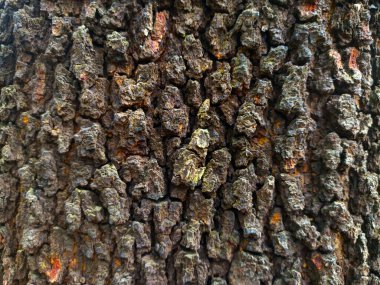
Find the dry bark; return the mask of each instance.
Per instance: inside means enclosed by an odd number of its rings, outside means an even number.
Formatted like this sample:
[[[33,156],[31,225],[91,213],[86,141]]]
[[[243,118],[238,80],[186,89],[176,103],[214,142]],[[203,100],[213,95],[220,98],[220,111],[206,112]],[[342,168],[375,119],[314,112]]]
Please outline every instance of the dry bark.
[[[0,254],[0,281],[5,285],[87,284],[91,285],[164,284],[260,285],[335,284],[380,285],[380,225],[379,188],[380,160],[380,40],[380,2],[372,0],[98,0],[0,0]]]

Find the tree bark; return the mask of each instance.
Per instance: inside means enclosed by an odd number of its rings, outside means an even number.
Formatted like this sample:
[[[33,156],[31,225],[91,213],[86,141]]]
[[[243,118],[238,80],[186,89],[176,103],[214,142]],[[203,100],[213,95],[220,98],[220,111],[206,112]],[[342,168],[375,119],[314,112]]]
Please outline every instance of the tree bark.
[[[91,285],[166,284],[258,285],[335,284],[380,285],[380,217],[379,213],[380,133],[380,40],[380,2],[372,0],[79,0],[0,0],[0,254],[0,281],[5,285],[87,284]]]

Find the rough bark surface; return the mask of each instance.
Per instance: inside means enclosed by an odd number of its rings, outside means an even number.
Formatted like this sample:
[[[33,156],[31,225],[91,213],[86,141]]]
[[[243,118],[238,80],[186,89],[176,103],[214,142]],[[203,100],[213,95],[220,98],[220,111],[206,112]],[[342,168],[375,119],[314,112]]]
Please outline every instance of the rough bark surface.
[[[0,281],[4,285],[88,284],[93,285],[165,284],[260,285],[335,284],[380,285],[380,223],[379,190],[380,158],[380,2],[373,0],[162,0],[0,0],[0,250],[1,256]]]

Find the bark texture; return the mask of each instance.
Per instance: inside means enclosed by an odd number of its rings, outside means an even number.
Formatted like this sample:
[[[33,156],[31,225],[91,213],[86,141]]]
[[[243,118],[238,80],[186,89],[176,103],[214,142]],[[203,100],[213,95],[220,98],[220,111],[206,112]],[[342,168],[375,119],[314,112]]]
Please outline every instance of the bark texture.
[[[380,2],[373,0],[87,0],[0,0],[0,250],[1,256],[0,281],[4,285],[88,284],[93,285],[171,284],[254,285],[270,284],[281,285],[328,284],[380,285],[380,224],[379,185],[380,163]]]

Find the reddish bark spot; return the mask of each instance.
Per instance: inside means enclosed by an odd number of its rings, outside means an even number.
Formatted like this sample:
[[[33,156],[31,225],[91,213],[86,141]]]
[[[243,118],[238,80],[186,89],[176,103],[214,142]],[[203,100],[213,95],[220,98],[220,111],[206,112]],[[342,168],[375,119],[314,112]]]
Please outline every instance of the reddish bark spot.
[[[84,10],[85,14],[91,16],[95,14],[96,10],[91,6],[90,7],[90,2],[89,0],[85,0],[83,3]]]
[[[359,54],[359,50],[355,48],[352,48],[350,55],[349,62],[349,68],[354,69],[358,69],[357,60],[357,58]]]
[[[309,173],[310,172],[310,168],[308,164],[306,163],[302,165],[301,170],[302,173]]]
[[[165,11],[161,11],[163,12],[159,12],[156,14],[155,21],[153,31],[150,39],[148,39],[147,43],[150,47],[153,52],[153,53],[157,53],[159,50],[161,43],[167,32],[168,26],[168,13]]]
[[[150,47],[153,52],[156,53],[159,51],[160,43],[157,41],[151,41],[151,45]]]
[[[289,170],[294,169],[297,163],[297,160],[293,158],[285,160],[285,164],[284,168],[285,170]]]
[[[313,3],[308,3],[302,4],[300,8],[302,11],[309,12],[313,12],[317,9],[318,5],[318,0],[314,1],[311,2]]]
[[[57,281],[61,270],[62,269],[62,265],[60,259],[56,257],[52,257],[50,260],[51,265],[51,269],[46,272],[46,274],[48,278],[50,283],[53,283]]]
[[[125,158],[126,154],[125,155],[125,150],[119,149],[116,154],[116,156],[119,160],[123,160]]]
[[[363,24],[362,27],[362,29],[365,34],[370,34],[371,33],[370,30],[368,22],[367,24]]]
[[[158,12],[156,15],[153,32],[152,37],[153,40],[162,40],[162,39],[165,35],[167,31],[167,27],[168,13],[165,11],[161,11],[163,12]]]
[[[85,73],[81,73],[80,76],[80,80],[83,81],[87,81],[89,77],[88,78],[88,74],[84,72]]]
[[[115,81],[118,86],[120,87],[124,82],[123,77],[115,77]]]
[[[314,253],[311,258],[311,260],[316,268],[317,270],[321,270],[323,267],[323,260],[320,254],[318,253]]]
[[[308,4],[304,5],[300,8],[303,10],[309,12],[314,12],[316,10],[317,6],[318,5],[312,4]]]

